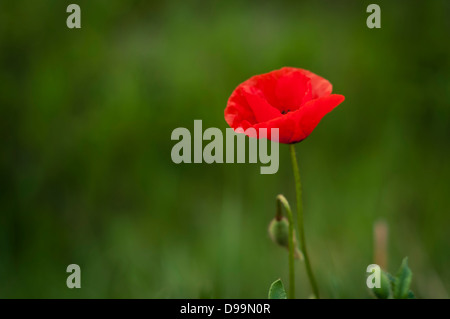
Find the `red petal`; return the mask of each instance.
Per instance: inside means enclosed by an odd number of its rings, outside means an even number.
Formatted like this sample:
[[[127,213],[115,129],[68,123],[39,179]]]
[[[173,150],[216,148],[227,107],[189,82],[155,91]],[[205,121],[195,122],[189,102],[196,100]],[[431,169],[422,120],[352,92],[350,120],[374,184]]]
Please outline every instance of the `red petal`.
[[[312,90],[312,99],[316,99],[322,97],[330,95],[332,91],[332,87],[331,83],[327,80],[307,70],[302,69],[301,72],[305,75],[310,78],[311,82]]]
[[[305,102],[311,99],[311,86],[310,79],[306,76],[297,71],[298,72],[291,72],[288,74],[282,76],[278,79],[276,87],[276,95],[278,99],[278,104],[285,110],[289,110],[291,111],[296,110]]]
[[[258,122],[265,122],[282,115],[279,110],[270,105],[261,95],[263,95],[257,91],[257,89],[253,87],[243,87],[243,93],[246,99],[249,106],[250,106],[257,121]]]
[[[228,101],[227,106],[225,109],[224,114],[226,122],[233,128],[240,126],[240,123],[245,120],[250,122],[254,124],[257,122],[252,110],[248,104],[246,99],[243,93],[243,88],[240,86],[234,90]]]
[[[267,138],[273,141],[271,134],[271,128],[279,128],[279,133],[278,142],[287,144],[291,142],[296,130],[296,123],[295,118],[291,115],[297,112],[293,112],[286,115],[277,118],[267,122],[255,124],[253,127],[258,131],[261,128],[267,128]]]
[[[342,95],[333,94],[326,97],[314,100],[308,102],[298,110],[294,112],[291,112],[283,116],[273,119],[267,122],[256,124],[252,126],[257,129],[262,128],[268,128],[268,134],[271,128],[279,128],[279,142],[287,144],[299,142],[309,136],[314,129],[323,117],[338,105],[345,99]],[[271,135],[267,138],[271,139]]]
[[[269,104],[281,111],[298,109],[300,105],[311,98],[310,82],[310,78],[301,72],[304,70],[290,67],[283,67],[283,68],[259,75],[254,76],[240,85],[255,87],[261,90],[262,94]]]
[[[344,101],[345,97],[343,95],[333,94],[325,97],[310,101],[303,105],[298,112],[298,120],[297,125],[298,129],[295,134],[292,138],[292,142],[297,142],[302,140],[309,136],[314,129],[325,115],[331,111],[337,106]]]

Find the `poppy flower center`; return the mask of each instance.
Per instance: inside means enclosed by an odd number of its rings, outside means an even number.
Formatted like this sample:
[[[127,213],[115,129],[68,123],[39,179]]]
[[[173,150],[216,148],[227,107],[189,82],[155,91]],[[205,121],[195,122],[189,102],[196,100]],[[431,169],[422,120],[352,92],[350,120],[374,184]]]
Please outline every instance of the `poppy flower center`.
[[[284,115],[290,112],[292,110],[288,109],[286,110],[282,110],[281,113],[282,114]]]

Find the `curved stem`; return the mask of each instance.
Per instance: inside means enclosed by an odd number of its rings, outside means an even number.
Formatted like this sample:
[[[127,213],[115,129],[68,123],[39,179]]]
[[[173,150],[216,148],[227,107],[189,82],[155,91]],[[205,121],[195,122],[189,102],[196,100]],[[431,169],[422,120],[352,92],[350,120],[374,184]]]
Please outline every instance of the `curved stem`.
[[[283,195],[277,195],[277,208],[276,219],[281,221],[282,216],[281,205],[283,205],[286,211],[289,225],[288,231],[289,259],[289,289],[288,293],[289,295],[289,299],[295,299],[295,278],[294,255],[294,235],[293,216],[292,211],[288,202]]]
[[[319,298],[319,293],[317,284],[313,274],[308,255],[306,246],[305,237],[304,227],[303,212],[302,193],[302,189],[299,169],[298,166],[294,143],[289,145],[290,150],[293,170],[294,174],[296,189],[297,211],[297,218],[299,237],[299,243],[301,252],[303,253],[305,265],[308,277],[314,294],[316,298]]]

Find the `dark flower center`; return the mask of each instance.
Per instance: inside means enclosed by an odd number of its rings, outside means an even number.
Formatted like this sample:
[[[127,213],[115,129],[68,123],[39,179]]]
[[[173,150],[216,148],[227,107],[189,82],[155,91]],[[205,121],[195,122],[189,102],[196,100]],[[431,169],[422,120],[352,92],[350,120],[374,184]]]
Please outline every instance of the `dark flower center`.
[[[282,114],[284,115],[288,113],[289,112],[290,112],[289,108],[288,110],[282,110],[281,113]]]

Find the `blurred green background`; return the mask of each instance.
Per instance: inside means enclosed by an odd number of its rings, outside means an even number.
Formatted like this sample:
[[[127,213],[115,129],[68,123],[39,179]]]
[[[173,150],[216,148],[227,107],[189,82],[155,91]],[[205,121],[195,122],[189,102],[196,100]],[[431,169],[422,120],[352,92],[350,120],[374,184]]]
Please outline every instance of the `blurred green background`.
[[[330,80],[335,91],[346,96],[345,102],[324,118],[308,139],[297,145],[304,190],[306,234],[312,262],[324,298],[370,298],[365,282],[366,267],[373,262],[373,223],[382,218],[389,224],[388,270],[395,273],[403,257],[409,256],[415,294],[421,298],[448,298],[450,289],[450,144],[450,44],[450,2],[445,0],[421,1],[297,1],[285,2],[199,1],[157,2],[145,1],[40,1],[0,1],[0,298],[266,298],[270,283],[280,277],[287,283],[287,253],[269,240],[266,227],[274,215],[276,194],[283,193],[294,207],[294,184],[287,145],[280,145],[280,171],[274,175],[260,175],[259,164],[174,164],[171,160],[171,131],[178,127],[193,129],[194,119],[203,119],[203,127],[227,128],[222,114],[229,96],[237,85],[253,75],[288,66],[306,68]],[[66,6],[74,2],[80,5],[82,29],[66,28]],[[81,289],[66,288],[66,266],[73,263],[81,265]],[[373,2],[380,5],[382,29],[368,29],[366,7]],[[297,296],[307,298],[311,294],[303,266],[297,262]]]

